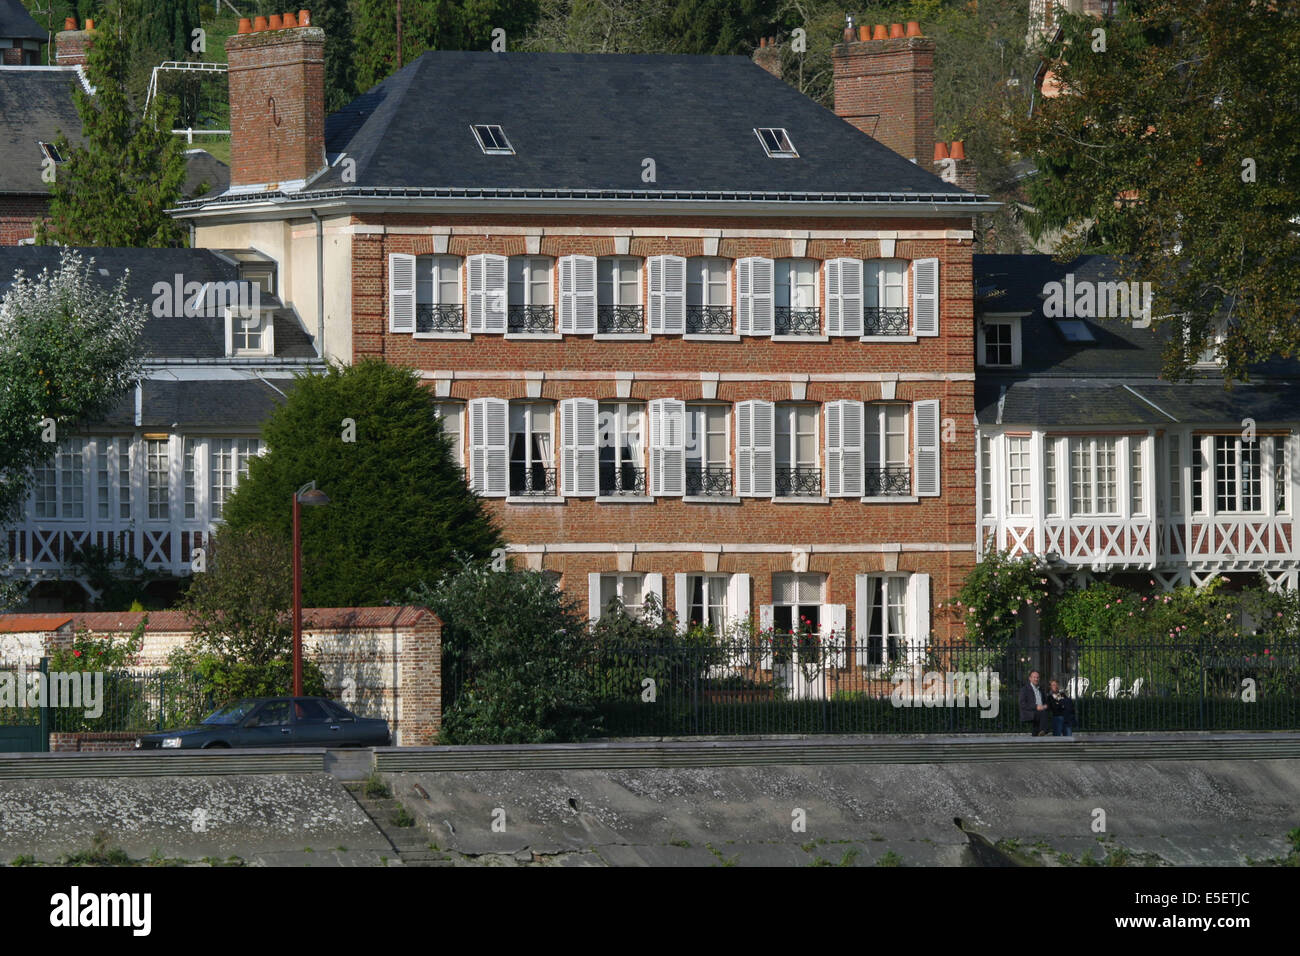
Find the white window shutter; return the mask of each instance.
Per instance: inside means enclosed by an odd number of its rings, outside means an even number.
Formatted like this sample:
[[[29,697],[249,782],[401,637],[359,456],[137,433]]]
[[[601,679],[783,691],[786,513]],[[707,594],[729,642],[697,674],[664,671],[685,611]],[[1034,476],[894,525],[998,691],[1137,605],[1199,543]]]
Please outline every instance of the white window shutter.
[[[561,494],[565,496],[582,497],[595,497],[598,489],[597,472],[598,450],[598,402],[593,399],[571,399],[560,402],[562,467],[561,482]]]
[[[825,300],[824,307],[826,318],[827,335],[843,335],[843,316],[841,290],[841,259],[825,261],[824,296]]]
[[[863,335],[863,260],[845,258],[826,261],[826,291],[827,335]]]
[[[772,666],[772,633],[774,626],[774,609],[772,604],[759,605],[759,668],[770,670]]]
[[[501,399],[486,398],[470,400],[469,405],[470,457],[470,482],[472,490],[484,497],[505,497],[508,493],[508,402]]]
[[[588,617],[591,622],[598,621],[603,610],[600,599],[601,589],[600,585],[601,573],[590,573],[587,575],[588,581]]]
[[[923,662],[930,640],[930,575],[921,573],[911,575],[908,581],[907,597],[908,601],[907,610],[908,615],[907,630],[909,649],[908,658],[910,663],[918,665]]]
[[[676,616],[678,633],[685,633],[689,627],[689,595],[688,591],[689,575],[677,572],[674,576],[674,612]]]
[[[468,257],[467,265],[468,279],[468,326],[470,332],[491,333],[504,333],[506,329],[507,301],[507,258],[499,255],[482,254]]]
[[[750,576],[746,573],[735,573],[730,576],[728,593],[729,615],[733,621],[746,621],[750,616]]]
[[[738,403],[736,407],[737,435],[737,496],[762,497],[772,497],[774,493],[774,404],[766,401],[756,400]]]
[[[225,355],[229,357],[234,355],[233,330],[234,318],[232,309],[226,308],[224,312],[224,335]],[[412,297],[412,309],[414,308]]]
[[[561,333],[591,334],[596,332],[597,260],[592,256],[572,255],[560,259],[560,314],[559,321]]]
[[[685,492],[685,422],[686,410],[684,401],[673,399],[661,399],[649,402],[649,444],[651,455],[651,495],[656,496],[682,496]]]
[[[939,289],[939,260],[934,258],[916,260],[913,264],[912,289],[913,297],[913,317],[915,333],[918,337],[938,335],[940,318]]]
[[[867,644],[867,634],[869,626],[870,575],[858,573],[855,577],[855,612],[854,619],[855,665],[866,667],[869,663],[869,654]]]
[[[940,424],[938,399],[913,402],[914,436],[914,452],[913,456],[915,491],[916,496],[938,496],[940,492]]]
[[[388,258],[389,268],[389,312],[390,318],[389,331],[393,333],[414,333],[416,324],[416,256],[391,252]]]
[[[824,606],[825,616],[821,636],[831,664],[837,668],[844,668],[846,664],[846,640],[847,606],[842,604],[832,604]]]
[[[686,261],[683,257],[663,255],[647,259],[649,308],[649,329],[651,333],[666,334],[681,334],[685,333]]]
[[[864,493],[863,448],[864,407],[862,402],[850,400],[828,402],[825,407],[826,419],[825,446],[828,496],[848,496],[859,497]]]
[[[665,607],[664,594],[664,585],[662,573],[647,573],[644,578],[643,603],[647,594],[654,594],[657,600],[661,615]],[[658,623],[660,619],[646,619],[654,623]]]
[[[749,257],[736,260],[738,322],[738,333],[744,335],[771,336],[774,330],[774,260],[761,257]]]

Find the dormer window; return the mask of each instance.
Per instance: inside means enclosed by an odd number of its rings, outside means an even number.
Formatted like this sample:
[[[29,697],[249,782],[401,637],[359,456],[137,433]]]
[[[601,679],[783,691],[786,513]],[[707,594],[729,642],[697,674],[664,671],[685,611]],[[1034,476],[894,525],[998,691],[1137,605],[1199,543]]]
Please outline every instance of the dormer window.
[[[274,356],[274,339],[273,312],[269,310],[243,310],[236,308],[227,308],[224,312],[226,335],[226,353],[228,357]]]
[[[784,128],[756,128],[755,132],[763,146],[764,150],[770,158],[797,158],[798,154]]]
[[[1021,363],[1021,351],[1020,318],[1015,316],[988,316],[981,321],[978,328],[977,356],[979,364],[984,367],[1018,367]]]
[[[53,143],[39,142],[39,145],[46,158],[57,164],[61,164],[65,162],[66,158]]]
[[[483,153],[488,154],[500,154],[511,155],[515,152],[500,125],[473,125],[472,130]]]

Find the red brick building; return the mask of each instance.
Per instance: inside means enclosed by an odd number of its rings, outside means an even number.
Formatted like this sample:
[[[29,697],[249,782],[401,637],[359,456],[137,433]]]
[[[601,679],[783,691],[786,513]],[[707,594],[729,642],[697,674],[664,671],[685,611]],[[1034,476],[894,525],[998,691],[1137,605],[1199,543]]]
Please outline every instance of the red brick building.
[[[182,208],[200,246],[254,248],[279,262],[283,298],[294,303],[322,353],[348,362],[373,357],[418,369],[456,442],[467,476],[502,527],[516,563],[558,575],[560,586],[597,616],[612,596],[638,606],[653,592],[681,618],[720,624],[749,618],[784,629],[804,618],[822,634],[855,635],[837,666],[863,675],[907,654],[904,644],[950,637],[930,609],[953,594],[975,559],[973,218],[991,205],[932,174],[932,41],[919,35],[847,40],[835,49],[837,109],[863,127],[870,112],[883,117],[880,143],[743,58],[428,52],[328,119],[322,113],[323,32],[284,20],[244,25],[229,41],[232,139],[232,189]]]

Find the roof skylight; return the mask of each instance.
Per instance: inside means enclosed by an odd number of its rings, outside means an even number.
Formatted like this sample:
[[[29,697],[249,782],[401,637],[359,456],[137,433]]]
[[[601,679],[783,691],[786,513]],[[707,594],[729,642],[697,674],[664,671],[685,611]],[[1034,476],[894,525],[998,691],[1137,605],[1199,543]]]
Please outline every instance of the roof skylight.
[[[755,128],[755,132],[769,157],[774,158],[797,158],[798,154],[784,128]]]
[[[1078,320],[1056,320],[1055,323],[1060,333],[1067,342],[1078,344],[1096,342],[1095,337],[1085,322]]]
[[[473,125],[472,130],[480,147],[485,154],[504,154],[511,155],[515,153],[500,125]]]

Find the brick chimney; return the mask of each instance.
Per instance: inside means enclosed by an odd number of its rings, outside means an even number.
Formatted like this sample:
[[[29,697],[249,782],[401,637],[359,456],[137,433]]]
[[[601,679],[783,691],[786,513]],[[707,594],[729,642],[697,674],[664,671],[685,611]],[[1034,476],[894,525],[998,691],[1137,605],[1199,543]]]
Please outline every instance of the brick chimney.
[[[936,45],[934,40],[923,36],[917,22],[910,22],[905,30],[901,24],[868,26],[859,26],[855,37],[839,43],[833,47],[834,112],[905,158],[920,164],[929,164],[935,141],[933,67]]]
[[[955,141],[950,144],[940,141],[934,144],[933,173],[938,176],[966,191],[976,191],[976,168],[974,162],[966,157],[963,141]]]
[[[231,141],[231,187],[298,188],[326,166],[324,147],[324,31],[310,25],[310,13],[303,9],[296,17],[294,13],[240,20],[237,33],[227,39]]]
[[[781,52],[775,37],[765,37],[760,39],[760,47],[754,51],[753,62],[780,80],[782,75]]]
[[[84,29],[78,30],[76,18],[65,18],[65,28],[56,35],[56,66],[84,66],[92,40],[93,19],[86,19]]]

